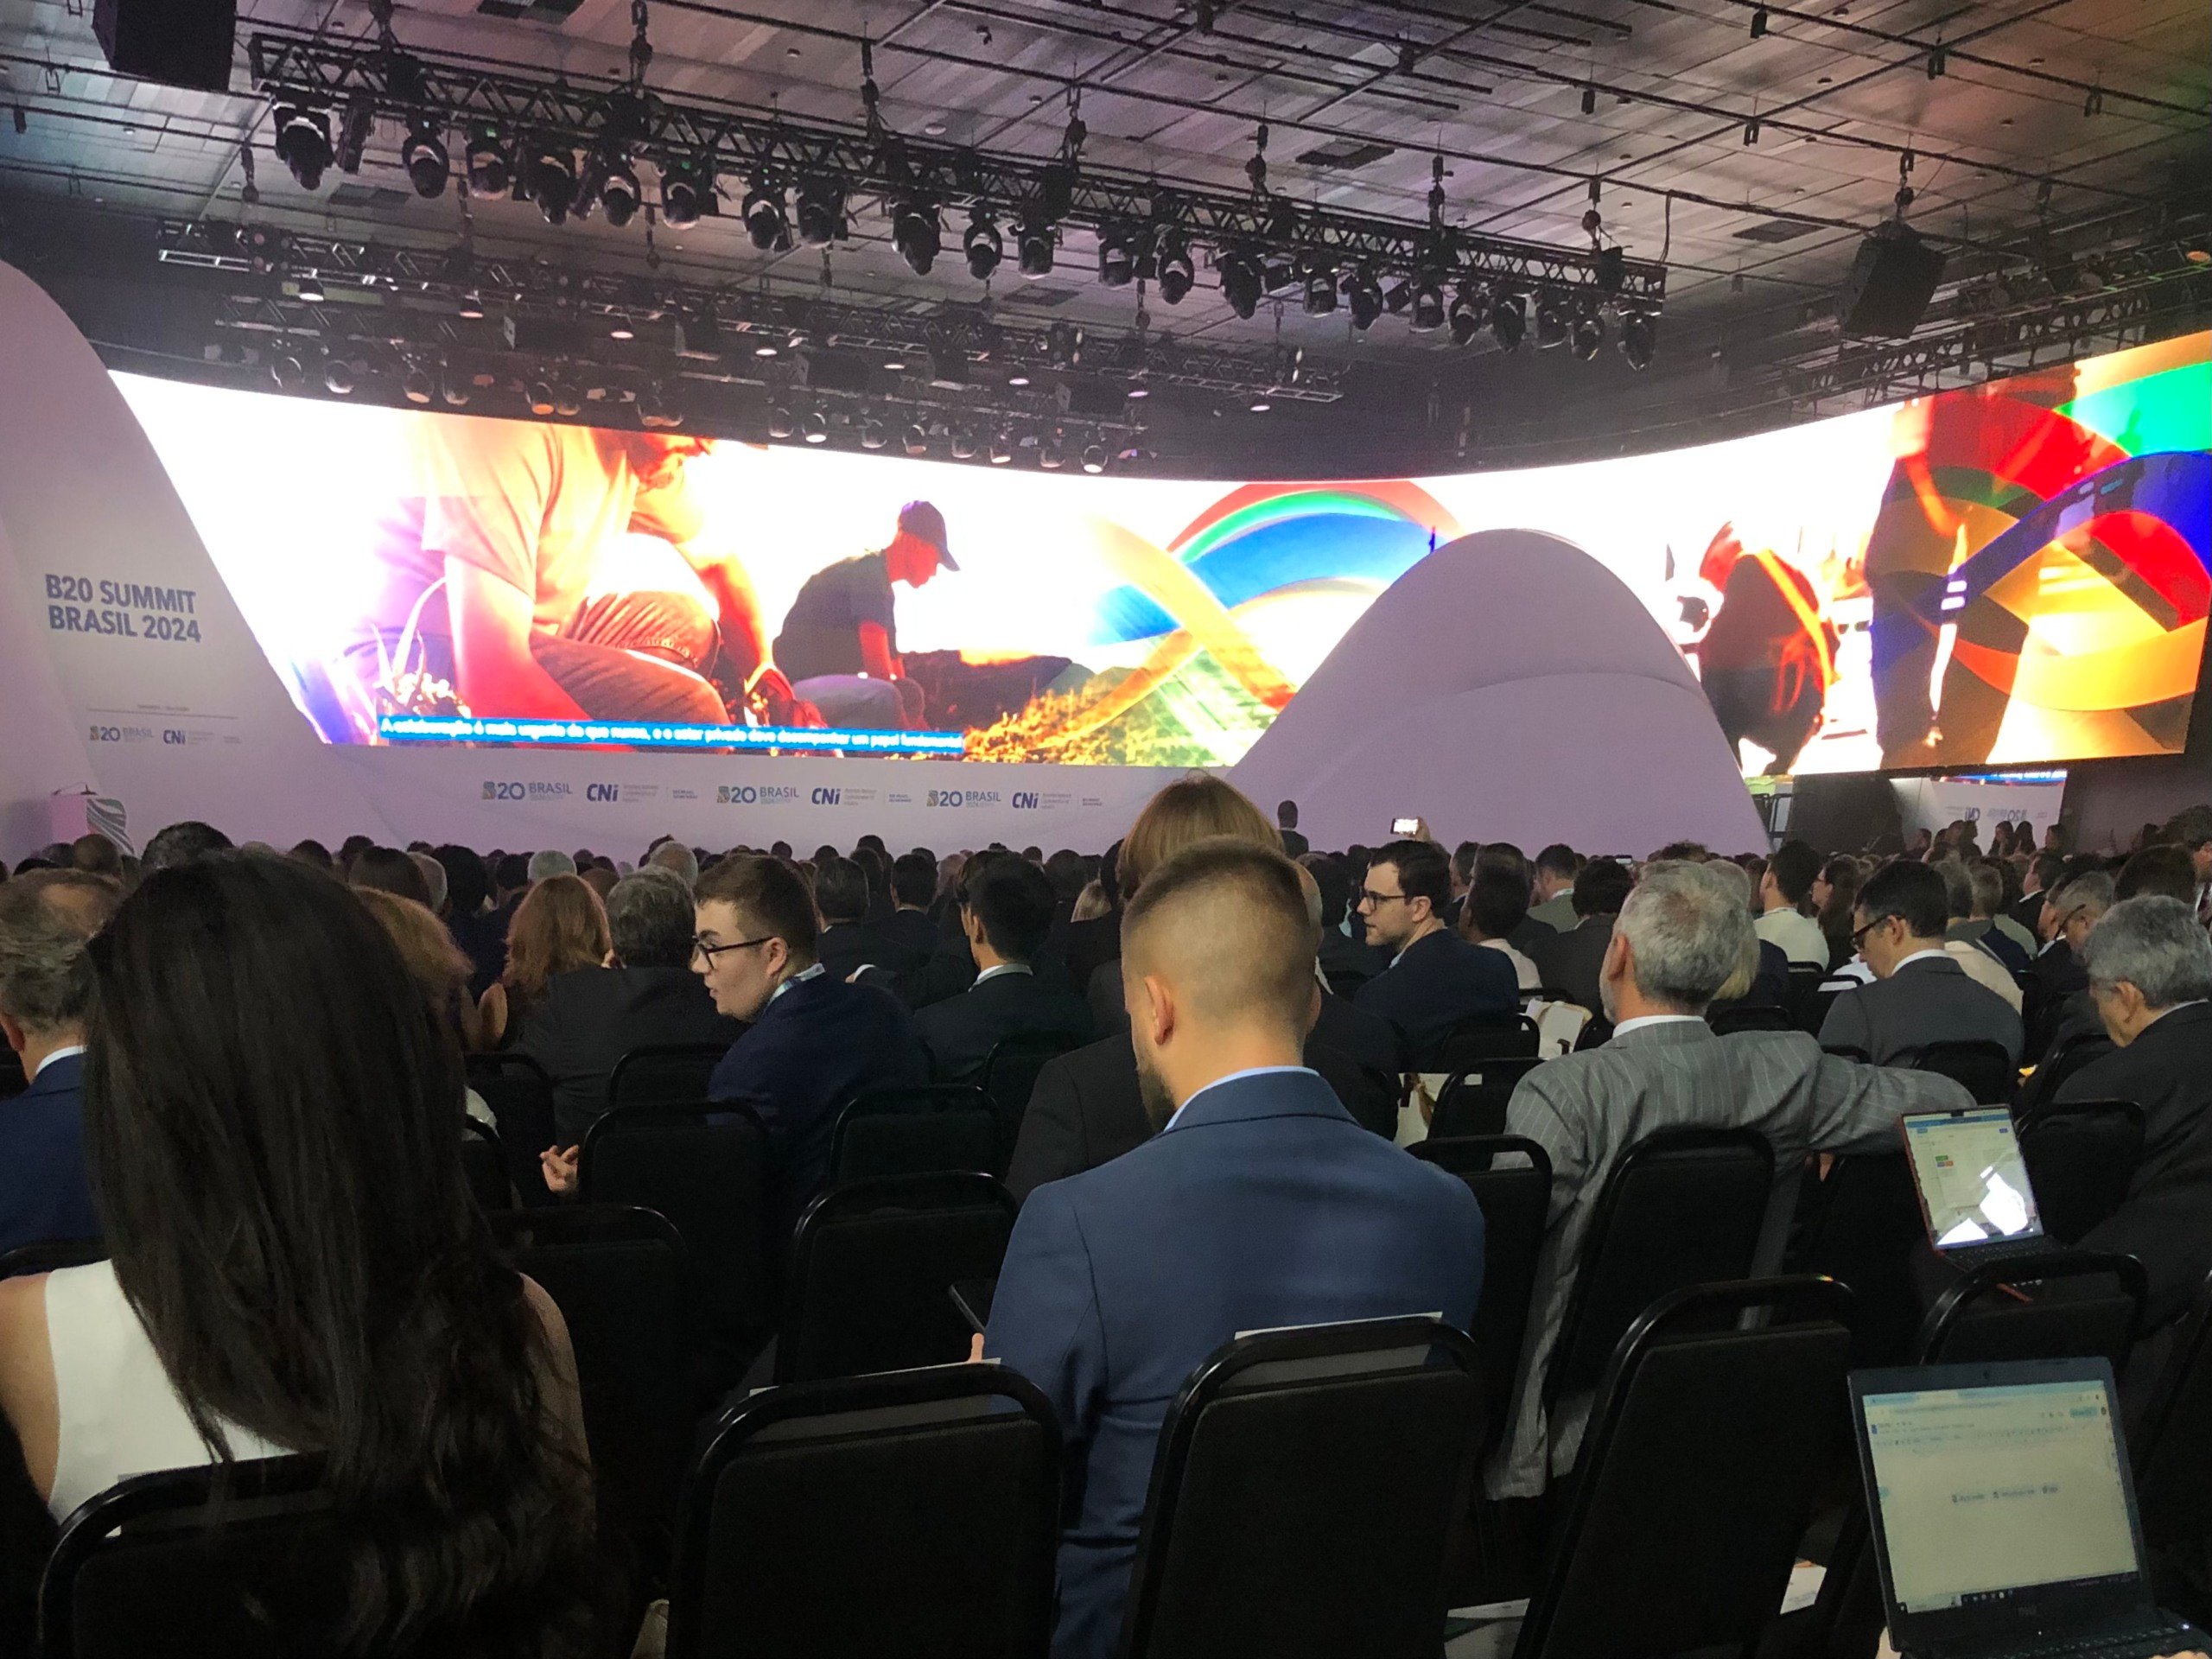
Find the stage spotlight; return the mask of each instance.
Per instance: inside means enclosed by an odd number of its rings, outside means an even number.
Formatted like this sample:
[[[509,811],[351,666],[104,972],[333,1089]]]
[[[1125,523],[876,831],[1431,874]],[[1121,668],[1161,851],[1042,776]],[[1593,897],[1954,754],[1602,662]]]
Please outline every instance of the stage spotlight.
[[[471,390],[466,380],[448,372],[441,378],[441,391],[443,401],[449,407],[457,409],[466,407],[471,400]]]
[[[1332,268],[1322,264],[1310,270],[1305,278],[1302,307],[1306,315],[1317,317],[1330,315],[1335,310],[1337,303],[1337,275]]]
[[[772,409],[769,419],[769,430],[772,439],[787,440],[795,435],[798,430],[797,420],[788,410],[779,406]]]
[[[575,418],[582,414],[583,399],[574,386],[565,383],[558,383],[555,389],[555,413],[564,418]]]
[[[1096,475],[1104,472],[1108,463],[1108,453],[1103,445],[1094,443],[1084,449],[1082,458],[1083,470],[1087,474]]]
[[[555,413],[556,404],[556,395],[550,383],[542,380],[531,384],[527,393],[527,406],[533,416],[543,417],[551,416]]]
[[[833,181],[817,178],[801,181],[796,195],[796,222],[800,240],[810,246],[823,246],[846,234],[843,190]]]
[[[281,392],[292,392],[302,389],[306,382],[306,371],[299,358],[289,353],[281,353],[270,361],[270,372],[273,383]]]
[[[1116,288],[1128,285],[1135,277],[1138,249],[1135,239],[1128,232],[1109,226],[1100,232],[1097,250],[1098,277],[1105,286]]]
[[[918,276],[927,276],[941,248],[941,228],[937,205],[919,200],[906,200],[893,205],[892,232],[894,247],[911,270]]]
[[[1054,437],[1040,442],[1039,451],[1039,466],[1043,471],[1056,472],[1064,468],[1066,458],[1064,447],[1059,438]]]
[[[448,187],[451,171],[449,155],[435,118],[417,116],[410,119],[408,134],[401,145],[400,160],[417,195],[426,200],[442,197]]]
[[[328,117],[324,112],[294,105],[280,105],[275,111],[273,147],[276,156],[286,166],[302,189],[312,192],[317,189],[334,159]]]
[[[296,276],[294,284],[294,297],[302,303],[320,304],[326,302],[327,295],[318,276],[310,271]]]
[[[1634,371],[1641,372],[1649,367],[1656,355],[1656,321],[1647,314],[1633,311],[1623,320],[1618,344],[1621,353]]]
[[[1049,275],[1054,267],[1055,232],[1052,224],[1033,219],[1024,221],[1018,233],[1018,260],[1020,274],[1026,278],[1034,279]]]
[[[1224,297],[1238,319],[1251,320],[1262,296],[1263,278],[1258,264],[1249,254],[1234,251],[1222,254],[1216,262]]]
[[[664,164],[660,170],[661,210],[663,219],[671,228],[687,228],[696,224],[706,209],[715,188],[711,170],[701,162],[680,161]]]
[[[756,176],[742,201],[741,213],[753,247],[762,252],[788,251],[792,245],[783,188]]]
[[[1353,270],[1345,279],[1344,289],[1353,327],[1363,332],[1370,327],[1383,311],[1385,302],[1382,289],[1371,271],[1363,266]]]
[[[1536,343],[1540,349],[1554,349],[1567,343],[1568,334],[1568,316],[1564,305],[1555,294],[1547,293],[1539,296],[1535,308],[1535,324]]]
[[[1194,286],[1195,269],[1186,237],[1179,231],[1169,231],[1161,239],[1156,259],[1156,282],[1160,296],[1166,304],[1179,304]]]
[[[972,429],[964,427],[954,429],[951,439],[951,454],[956,460],[973,460],[978,452],[977,442]]]
[[[1502,351],[1510,353],[1517,350],[1526,334],[1527,317],[1524,301],[1519,295],[1501,291],[1493,300],[1488,322],[1494,340]]]
[[[626,157],[617,154],[612,160],[601,188],[601,205],[607,225],[617,229],[624,228],[633,218],[640,204],[642,193],[635,171]]]
[[[681,410],[668,401],[658,385],[649,385],[637,394],[637,410],[640,424],[649,429],[667,429],[681,427],[684,417]]]
[[[1470,345],[1482,327],[1487,311],[1487,297],[1479,285],[1472,281],[1465,281],[1459,285],[1448,308],[1447,321],[1451,336],[1455,345],[1464,347]]]
[[[817,411],[809,411],[800,421],[799,432],[803,441],[810,445],[819,445],[827,442],[828,431],[825,418]]]
[[[1080,365],[1084,338],[1084,330],[1063,319],[1049,325],[1046,333],[1047,360],[1052,368],[1063,370],[1073,369]]]
[[[904,448],[907,455],[916,457],[925,456],[929,450],[929,437],[925,427],[918,423],[907,426],[904,437]]]
[[[493,196],[505,195],[512,181],[504,132],[495,122],[480,121],[469,125],[465,149],[465,168],[471,192],[480,195]]]
[[[1002,430],[990,440],[988,449],[988,462],[994,466],[1002,466],[1009,464],[1014,457],[1014,444],[1011,433]]]
[[[354,390],[355,378],[353,365],[343,359],[333,359],[326,365],[323,378],[324,385],[332,394],[339,396],[349,395]]]
[[[1003,255],[1003,237],[995,224],[979,207],[963,233],[963,247],[970,276],[980,282],[988,280],[1001,261]]]
[[[873,418],[863,419],[860,429],[859,440],[863,450],[879,451],[887,447],[888,437],[886,428],[880,422]]]
[[[1570,346],[1573,354],[1578,360],[1588,362],[1595,358],[1604,342],[1605,328],[1602,318],[1594,311],[1585,311],[1576,316],[1571,327]]]
[[[435,392],[435,383],[429,372],[419,365],[410,366],[403,382],[403,391],[407,402],[419,405],[427,405],[431,402]]]
[[[576,200],[578,180],[574,153],[563,143],[551,140],[531,143],[526,152],[524,181],[525,191],[549,225],[558,226],[564,223]]]
[[[1413,290],[1408,326],[1413,332],[1431,332],[1443,326],[1446,320],[1446,303],[1440,284],[1433,278],[1425,276],[1417,280]]]
[[[1255,396],[1248,404],[1249,411],[1256,415],[1269,412],[1272,408],[1272,401],[1269,396],[1264,393]]]

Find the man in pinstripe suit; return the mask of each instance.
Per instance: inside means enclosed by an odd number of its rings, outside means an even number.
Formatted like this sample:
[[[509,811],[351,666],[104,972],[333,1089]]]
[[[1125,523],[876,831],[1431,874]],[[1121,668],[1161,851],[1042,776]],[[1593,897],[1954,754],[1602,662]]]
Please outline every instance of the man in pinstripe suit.
[[[1510,1434],[1486,1475],[1492,1497],[1534,1497],[1574,1464],[1589,1399],[1563,1399],[1553,1422],[1541,1404],[1542,1380],[1557,1342],[1598,1196],[1614,1165],[1636,1142],[1657,1130],[1681,1127],[1751,1128],[1767,1138],[1775,1154],[1775,1182],[1752,1272],[1771,1274],[1779,1262],[1802,1165],[1808,1154],[1893,1147],[1901,1113],[1971,1106],[1966,1089],[1936,1075],[1859,1065],[1825,1054],[1809,1035],[1768,1031],[1716,1036],[1701,1017],[1715,994],[1758,946],[1742,897],[1700,864],[1667,861],[1650,865],[1618,915],[1601,971],[1601,1001],[1616,1030],[1609,1044],[1536,1066],[1514,1091],[1506,1128],[1543,1145],[1553,1163],[1553,1192]]]

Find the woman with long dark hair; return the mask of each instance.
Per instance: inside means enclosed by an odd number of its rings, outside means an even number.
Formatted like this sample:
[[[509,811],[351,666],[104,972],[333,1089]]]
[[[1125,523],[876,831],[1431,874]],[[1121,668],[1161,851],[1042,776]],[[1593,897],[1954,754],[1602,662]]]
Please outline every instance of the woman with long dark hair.
[[[590,1484],[566,1328],[544,1293],[501,1262],[465,1186],[458,1154],[464,1074],[457,1043],[434,1022],[392,940],[338,881],[292,861],[224,853],[150,875],[89,950],[94,991],[84,1093],[88,1164],[111,1261],[0,1283],[0,1408],[14,1427],[33,1483],[58,1519],[122,1478],[149,1471],[296,1452],[319,1454],[335,1514],[354,1549],[351,1598],[339,1622],[342,1650],[434,1651],[549,1659],[591,1652],[595,1631]]]
[[[1830,970],[1840,968],[1856,953],[1852,940],[1853,918],[1857,896],[1864,879],[1862,861],[1850,855],[1839,855],[1826,861],[1808,897],[1815,907],[1815,918],[1828,944]]]

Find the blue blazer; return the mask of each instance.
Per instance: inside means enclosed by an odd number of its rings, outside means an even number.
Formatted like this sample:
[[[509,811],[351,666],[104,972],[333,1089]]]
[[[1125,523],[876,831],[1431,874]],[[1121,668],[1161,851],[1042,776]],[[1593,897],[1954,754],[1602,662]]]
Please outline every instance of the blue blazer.
[[[1462,1020],[1478,1013],[1504,1014],[1518,1010],[1518,981],[1513,966],[1504,953],[1473,944],[1446,930],[1427,936],[1407,948],[1392,965],[1354,990],[1354,1005],[1389,1020],[1405,1036],[1409,1057],[1420,1057]]]
[[[835,1120],[856,1095],[867,1090],[928,1084],[928,1060],[903,1007],[883,990],[848,983],[827,972],[812,979],[791,982],[734,1044],[712,1074],[708,1094],[713,1102],[743,1102],[759,1114],[769,1133],[772,1168],[785,1235],[828,1178]]]
[[[82,1056],[70,1056],[50,1062],[22,1095],[0,1103],[0,1252],[44,1241],[99,1236],[102,1230],[90,1195],[82,1130]]]
[[[985,1351],[1047,1393],[1081,1464],[1079,1505],[1061,1543],[1056,1659],[1105,1659],[1115,1651],[1160,1429],[1174,1396],[1199,1363],[1242,1331],[1434,1313],[1464,1330],[1477,1304],[1483,1269],[1483,1217],[1467,1186],[1357,1125],[1319,1075],[1302,1069],[1225,1082],[1193,1096],[1167,1130],[1109,1163],[1037,1188],[1020,1211],[995,1294]]]

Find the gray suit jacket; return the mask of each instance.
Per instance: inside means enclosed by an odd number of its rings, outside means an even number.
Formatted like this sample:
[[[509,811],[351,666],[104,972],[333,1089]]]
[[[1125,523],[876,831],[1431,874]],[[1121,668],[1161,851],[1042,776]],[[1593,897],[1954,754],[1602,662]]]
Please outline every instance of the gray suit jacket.
[[[2025,1040],[2021,1019],[2003,999],[1967,976],[1955,962],[1929,957],[1906,963],[1886,980],[1878,980],[1835,998],[1819,1033],[1822,1046],[1860,1049],[1876,1064],[1887,1064],[1909,1051],[1940,1041],[1992,1040],[2001,1044],[2017,1065]]]
[[[1530,918],[1539,921],[1560,932],[1570,931],[1577,925],[1578,919],[1573,908],[1571,893],[1564,890],[1551,899],[1532,906],[1528,913]]]
[[[1508,1436],[1485,1475],[1491,1497],[1535,1497],[1553,1475],[1573,1468],[1589,1399],[1561,1400],[1559,1422],[1549,1423],[1542,1402],[1542,1381],[1558,1338],[1599,1194],[1614,1166],[1635,1143],[1658,1130],[1678,1128],[1751,1128],[1774,1149],[1775,1182],[1752,1272],[1770,1274],[1780,1262],[1804,1160],[1808,1154],[1894,1147],[1897,1118],[1906,1112],[1964,1109],[1973,1104],[1964,1087],[1935,1074],[1862,1065],[1823,1053],[1811,1037],[1797,1033],[1750,1032],[1719,1037],[1700,1020],[1627,1031],[1604,1046],[1545,1062],[1527,1073],[1510,1098],[1506,1128],[1543,1146],[1553,1162],[1553,1192]]]

